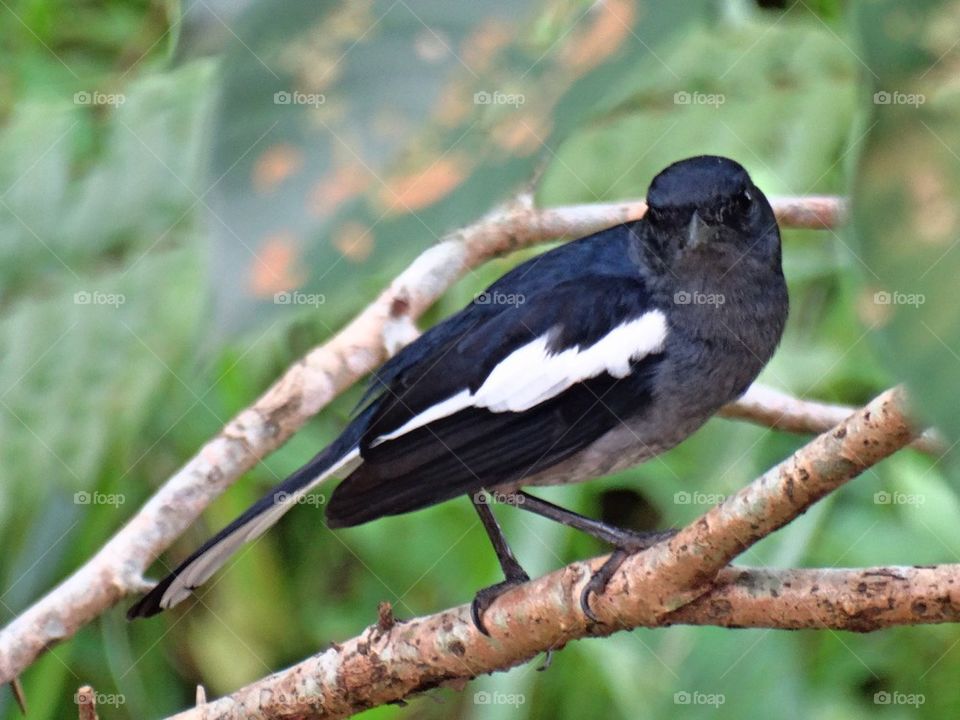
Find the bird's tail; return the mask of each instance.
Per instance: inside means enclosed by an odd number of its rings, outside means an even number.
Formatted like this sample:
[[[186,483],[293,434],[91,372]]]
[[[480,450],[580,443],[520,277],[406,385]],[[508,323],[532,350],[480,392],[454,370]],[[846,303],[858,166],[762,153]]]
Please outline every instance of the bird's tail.
[[[243,543],[258,537],[273,525],[307,493],[325,480],[334,477],[346,477],[360,462],[358,447],[343,435],[304,466],[271,490],[236,519],[204,544],[127,611],[127,619],[150,617],[181,602],[190,595],[191,591],[209,579]]]

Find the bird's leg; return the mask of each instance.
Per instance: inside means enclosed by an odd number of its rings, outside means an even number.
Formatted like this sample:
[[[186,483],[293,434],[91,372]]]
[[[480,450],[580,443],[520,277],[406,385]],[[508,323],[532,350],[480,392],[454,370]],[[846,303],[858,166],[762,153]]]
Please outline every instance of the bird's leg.
[[[490,636],[483,622],[483,615],[496,598],[511,588],[530,580],[529,576],[520,565],[508,544],[503,533],[488,503],[472,494],[470,498],[490,539],[504,574],[506,580],[477,592],[471,606],[471,613],[474,624],[481,633]]]
[[[674,530],[641,532],[615,527],[565,509],[522,491],[510,494],[510,504],[579,530],[613,545],[615,550],[599,570],[593,574],[581,593],[580,602],[584,614],[594,622],[599,621],[590,608],[589,601],[591,593],[599,595],[603,593],[609,581],[629,555],[642,551],[672,537],[678,531]]]

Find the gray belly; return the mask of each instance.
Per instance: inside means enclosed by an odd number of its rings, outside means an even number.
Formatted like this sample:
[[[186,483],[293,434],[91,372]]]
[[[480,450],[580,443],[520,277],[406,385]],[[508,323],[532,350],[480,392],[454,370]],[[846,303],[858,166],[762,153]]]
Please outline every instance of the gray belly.
[[[518,489],[524,486],[544,486],[586,481],[617,472],[637,465],[668,450],[681,442],[703,424],[704,419],[682,421],[678,419],[664,427],[660,421],[644,417],[625,421],[573,456],[555,465],[502,488],[506,491]]]

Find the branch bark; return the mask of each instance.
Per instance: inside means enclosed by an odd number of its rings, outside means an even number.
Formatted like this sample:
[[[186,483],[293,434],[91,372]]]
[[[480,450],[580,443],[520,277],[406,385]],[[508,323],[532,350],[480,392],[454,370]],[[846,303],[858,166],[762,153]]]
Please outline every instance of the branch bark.
[[[78,714],[79,720],[98,720],[98,716],[96,710],[96,694],[94,690],[90,685],[80,687],[75,696],[75,701],[78,707]]]
[[[492,637],[482,636],[471,623],[468,605],[385,627],[382,622],[353,639],[218,700],[174,716],[172,720],[229,720],[289,717],[323,719],[339,718],[446,683],[457,683],[484,673],[507,669],[577,638],[605,636],[618,630],[685,623],[743,627],[809,627],[867,631],[896,624],[956,621],[960,616],[960,591],[956,574],[960,566],[842,570],[767,570],[726,567],[729,562],[749,546],[804,512],[813,503],[911,441],[916,436],[907,419],[902,391],[895,389],[885,393],[718,506],[705,513],[670,540],[629,558],[613,577],[605,594],[591,603],[600,623],[588,622],[579,605],[580,591],[604,558],[574,564],[512,590],[497,600],[484,617]]]

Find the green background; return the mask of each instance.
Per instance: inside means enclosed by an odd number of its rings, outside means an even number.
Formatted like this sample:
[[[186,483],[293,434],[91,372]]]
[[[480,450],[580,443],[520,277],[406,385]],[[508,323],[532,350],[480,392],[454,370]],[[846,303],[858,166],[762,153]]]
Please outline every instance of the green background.
[[[471,108],[462,155],[476,160],[458,190],[423,212],[388,217],[368,257],[325,275],[335,229],[383,210],[357,196],[330,216],[305,220],[292,186],[259,201],[250,189],[252,168],[233,145],[277,120],[275,142],[303,149],[304,179],[325,173],[324,128],[250,99],[258,63],[278,58],[304,34],[295,22],[253,2],[253,22],[217,3],[0,1],[0,545],[0,622],[5,623],[89,557],[198,448],[303,353],[324,340],[436,236],[471,221],[537,170],[540,205],[642,197],[654,172],[678,158],[702,153],[727,154],[742,163],[768,195],[824,193],[852,195],[857,203],[852,225],[837,231],[785,231],[783,263],[793,301],[786,336],[761,380],[802,397],[859,405],[901,379],[909,379],[922,407],[954,440],[957,355],[955,209],[960,143],[954,144],[956,3],[917,3],[909,14],[895,3],[753,2],[642,3],[623,47],[579,79],[551,86],[549,70],[519,79],[517,66],[561,62],[589,3],[529,3],[498,71],[471,79],[550,107],[552,123],[535,154],[490,153],[483,139],[513,108]],[[105,696],[100,718],[159,718],[192,704],[197,682],[216,697],[357,633],[375,620],[378,600],[390,600],[401,618],[466,603],[477,588],[498,580],[498,568],[472,508],[459,501],[334,534],[323,526],[322,505],[302,505],[210,582],[201,599],[149,621],[127,624],[122,604],[37,661],[22,677],[33,718],[74,718],[73,692],[87,682]],[[548,672],[526,666],[369,712],[365,717],[446,718],[716,717],[749,718],[954,717],[960,704],[960,631],[954,626],[901,628],[870,634],[675,627],[574,643],[557,653]],[[949,463],[906,451],[884,462],[742,556],[740,563],[778,567],[826,567],[957,562],[960,499]],[[718,419],[661,459],[608,479],[545,492],[555,503],[638,527],[680,525],[707,509],[677,493],[730,494],[804,443],[805,438]],[[172,565],[337,434],[359,397],[360,387],[346,393],[221,498],[164,557]],[[255,237],[245,235],[245,213],[296,230],[308,290],[329,296],[318,308],[283,308],[245,292]],[[516,552],[531,575],[604,551],[598,542],[506,508],[499,514]],[[404,69],[411,88],[402,133],[366,159],[384,174],[432,128],[427,111],[441,80]],[[350,83],[347,71],[326,107],[332,122],[374,128],[391,82]],[[469,274],[427,314],[424,327],[459,308],[501,273],[540,248],[497,260]],[[365,37],[351,62],[388,67],[404,25]],[[443,17],[441,3],[410,3],[425,26],[482,23],[484,11]],[[369,26],[340,18],[317,31],[349,45]],[[123,95],[120,105],[91,106],[76,99],[81,92]],[[923,103],[877,103],[876,92],[921,94]],[[922,303],[886,305],[877,292],[922,296]],[[884,692],[922,697],[918,706],[877,702]],[[711,104],[678,104],[678,91],[723,98]],[[414,23],[424,58],[444,51]],[[112,494],[117,503],[83,504],[77,492]],[[720,696],[722,704],[683,704],[683,693]],[[9,691],[0,692],[0,717],[18,716]],[[305,52],[292,61],[294,75],[317,58]],[[887,505],[874,499],[884,491],[912,501]],[[94,293],[102,302],[82,303],[76,293]]]

